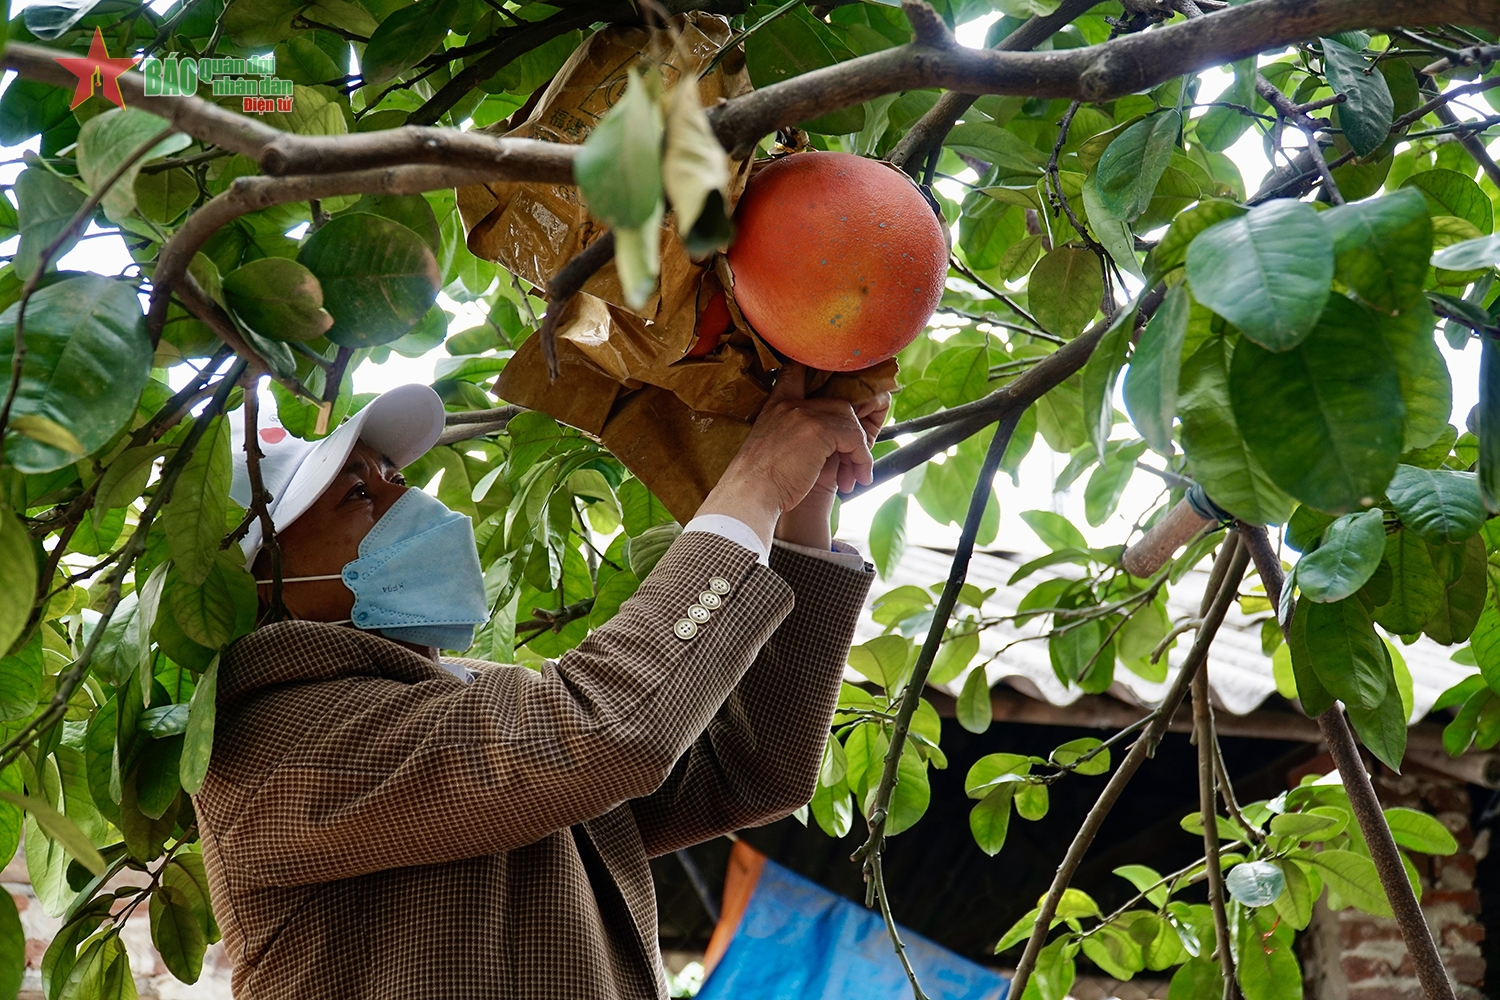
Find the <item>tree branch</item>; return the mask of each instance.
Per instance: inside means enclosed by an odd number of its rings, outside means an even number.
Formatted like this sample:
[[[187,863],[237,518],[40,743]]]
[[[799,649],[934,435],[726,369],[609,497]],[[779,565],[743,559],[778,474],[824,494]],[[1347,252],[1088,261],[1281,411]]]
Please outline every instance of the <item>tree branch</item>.
[[[939,98],[936,104],[912,126],[887,156],[888,160],[908,173],[914,172],[917,165],[923,163],[933,150],[940,147],[953,126],[981,95],[950,91]],[[1057,10],[1047,16],[1034,16],[994,47],[998,51],[1029,51],[1064,27],[1074,19],[1094,6],[1092,0],[1064,0]]]
[[[1375,28],[1455,22],[1493,29],[1500,28],[1500,5],[1481,0],[1255,0],[1230,9],[1092,46],[1055,52],[1036,53],[940,47],[918,42],[878,52],[807,73],[736,98],[709,112],[717,135],[732,155],[746,156],[761,136],[787,125],[899,90],[939,87],[959,91],[1101,102],[1147,89],[1175,77],[1349,28]]]
[[[1226,539],[1215,561],[1208,589],[1215,597],[1186,659],[1144,734],[1135,741],[1083,823],[1068,850],[1040,907],[1036,923],[1011,983],[1010,995],[1019,997],[1023,995],[1063,894],[1107,816],[1138,768],[1154,750],[1185,696],[1238,590],[1249,556],[1245,546]]]
[[[280,546],[274,524],[268,510],[268,503],[273,497],[264,487],[260,464],[264,456],[259,446],[258,427],[259,398],[258,393],[259,375],[250,377],[245,387],[244,401],[245,451],[251,495],[249,514],[259,520],[262,532],[262,547],[268,550],[271,567],[271,587],[268,622],[280,621],[288,615],[282,599],[283,575]]]
[[[423,165],[285,177],[238,177],[227,190],[197,209],[161,248],[153,276],[153,285],[147,326],[154,343],[164,325],[170,294],[181,284],[192,258],[219,229],[240,216],[274,205],[358,193],[402,195],[483,182],[483,175],[470,169]]]
[[[574,296],[593,275],[613,258],[615,247],[614,233],[611,229],[567,262],[547,283],[546,294],[548,305],[539,330],[540,346],[550,379],[554,380],[560,375],[556,344],[556,331],[562,315]]]
[[[1425,918],[1405,872],[1405,868],[1342,709],[1336,703],[1317,718],[1368,847],[1427,1000],[1454,1000],[1454,991]],[[1236,524],[1253,558],[1272,608],[1280,605],[1285,576],[1265,528],[1240,521]],[[1289,632],[1290,621],[1281,623],[1284,633]]]

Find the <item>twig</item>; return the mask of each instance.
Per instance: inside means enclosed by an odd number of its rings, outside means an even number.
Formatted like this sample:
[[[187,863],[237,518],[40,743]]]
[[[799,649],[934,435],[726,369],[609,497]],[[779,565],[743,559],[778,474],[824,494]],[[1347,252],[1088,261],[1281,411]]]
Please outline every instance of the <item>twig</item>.
[[[1004,305],[1034,328],[1045,332],[1045,327],[1032,315],[1024,309],[1011,297],[1004,292],[995,288],[979,277],[974,272],[955,257],[950,259],[950,266],[991,297],[1001,301]]]
[[[245,446],[246,461],[251,494],[250,515],[258,519],[262,530],[261,548],[269,553],[271,568],[271,595],[268,622],[277,622],[287,617],[287,610],[283,602],[283,572],[280,547],[275,527],[268,510],[271,494],[265,489],[260,464],[264,455],[259,446],[258,425],[258,390],[259,376],[250,379],[245,387],[244,404]]]
[[[718,49],[713,57],[699,74],[700,80],[706,77],[720,64],[727,54],[761,29],[795,7],[804,3],[806,0],[787,0],[787,2],[771,11],[761,18],[753,25],[736,33]]]
[[[123,160],[76,211],[65,226],[43,250],[34,269],[24,282],[18,302],[14,328],[13,355],[9,387],[3,403],[0,407],[0,462],[3,462],[5,433],[23,374],[26,351],[24,336],[24,321],[27,305],[57,253],[89,220],[102,200],[126,172],[159,143],[177,131],[174,127],[168,127],[150,138]]]
[[[1238,802],[1224,762],[1222,750],[1216,737],[1213,745],[1215,766],[1220,795],[1224,803],[1226,811],[1232,821],[1242,828],[1251,840],[1258,843],[1264,841],[1265,835],[1245,818]]]
[[[613,258],[615,247],[614,233],[611,229],[571,259],[548,281],[546,289],[548,304],[539,332],[541,350],[551,380],[555,380],[560,374],[556,343],[557,329],[561,316],[574,296],[593,275]]]
[[[1454,992],[1428,925],[1408,879],[1401,858],[1353,736],[1338,704],[1334,704],[1317,718],[1378,873],[1427,1000],[1454,1000]],[[1241,521],[1236,523],[1256,566],[1272,606],[1279,606],[1285,580],[1280,561],[1272,548],[1265,528]],[[1283,622],[1283,631],[1289,631],[1289,622]]]
[[[1455,133],[1459,142],[1463,147],[1475,160],[1494,184],[1500,185],[1500,167],[1490,155],[1484,142],[1472,131]],[[1465,124],[1460,121],[1447,104],[1443,104],[1434,109],[1435,115],[1447,126],[1461,127]]]
[[[1138,768],[1154,750],[1187,693],[1189,685],[1203,660],[1235,596],[1249,558],[1245,546],[1226,544],[1220,549],[1210,581],[1219,580],[1217,587],[1209,587],[1215,597],[1192,649],[1145,732],[1132,746],[1084,821],[1068,850],[1040,907],[1036,923],[1011,983],[1011,996],[1023,996],[1061,898],[1083,858],[1109,813]]]
[[[855,852],[854,859],[864,861],[866,878],[882,902],[882,912],[911,982],[916,1000],[926,1000],[915,975],[907,964],[890,916],[882,882],[877,879],[891,797],[898,779],[899,766],[912,719],[921,699],[927,677],[943,639],[960,591],[966,579],[977,533],[992,490],[993,481],[1001,459],[1020,417],[1019,411],[1006,417],[996,429],[980,468],[948,577],[935,609],[932,622],[903,694],[884,760],[883,771],[867,816],[869,835],[864,845]]]
[[[1235,970],[1225,900],[1224,880],[1219,857],[1220,848],[1217,827],[1214,760],[1216,739],[1209,700],[1208,672],[1206,660],[1199,668],[1191,683],[1195,739],[1197,743],[1200,817],[1203,824],[1203,837],[1209,899],[1214,921],[1217,953],[1224,982],[1223,993],[1224,1000],[1231,1000],[1234,994]],[[1212,594],[1205,592],[1201,609],[1205,614],[1212,599]],[[1239,545],[1236,538],[1228,544]]]

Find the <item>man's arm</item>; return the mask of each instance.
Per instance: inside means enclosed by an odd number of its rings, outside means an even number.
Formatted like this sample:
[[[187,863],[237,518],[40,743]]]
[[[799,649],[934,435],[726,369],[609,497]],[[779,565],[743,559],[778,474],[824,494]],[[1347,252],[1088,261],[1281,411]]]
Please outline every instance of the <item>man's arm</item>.
[[[656,856],[738,829],[770,823],[796,810],[812,796],[853,632],[874,574],[777,545],[770,556],[771,568],[791,586],[796,605],[701,735],[658,790],[631,803],[647,853]]]
[[[792,589],[745,548],[711,534],[692,532],[679,539],[616,617],[541,673],[519,668],[488,670],[462,688],[441,680],[414,684],[368,675],[321,683],[281,685],[226,713],[208,782],[198,799],[222,851],[255,881],[273,886],[325,882],[400,866],[436,863],[519,847],[657,790],[739,681],[759,651],[791,609]],[[299,655],[322,658],[354,657],[369,648],[321,628],[319,647],[311,650],[274,649],[274,628],[240,655]],[[717,580],[728,586],[720,607],[683,639],[686,611]]]

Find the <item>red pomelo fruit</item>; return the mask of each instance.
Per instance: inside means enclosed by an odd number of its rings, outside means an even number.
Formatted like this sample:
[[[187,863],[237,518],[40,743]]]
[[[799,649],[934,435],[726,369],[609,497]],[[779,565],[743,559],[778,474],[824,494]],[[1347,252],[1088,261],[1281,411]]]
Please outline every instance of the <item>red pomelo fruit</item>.
[[[767,343],[789,358],[822,370],[845,371],[867,368],[896,354],[921,333],[940,301],[948,266],[948,245],[942,225],[924,196],[905,175],[877,161],[843,153],[809,152],[786,156],[760,170],[751,180],[735,212],[737,235],[727,254],[734,277],[736,303],[747,320]]]

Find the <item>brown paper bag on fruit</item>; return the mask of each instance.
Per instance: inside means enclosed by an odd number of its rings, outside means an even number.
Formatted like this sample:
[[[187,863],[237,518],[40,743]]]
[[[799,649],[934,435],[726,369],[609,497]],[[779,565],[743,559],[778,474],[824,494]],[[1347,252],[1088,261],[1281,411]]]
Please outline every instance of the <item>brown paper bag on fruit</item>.
[[[715,302],[732,280],[721,256],[698,262],[688,256],[669,213],[661,235],[661,274],[657,291],[638,312],[627,307],[613,262],[600,269],[571,301],[558,326],[559,379],[550,381],[536,336],[524,343],[497,379],[496,392],[510,402],[541,411],[597,437],[662,500],[678,521],[688,521],[738,450],[765,401],[779,359],[755,335],[732,304],[732,293]],[[660,66],[664,85],[672,88],[686,73],[697,77],[733,35],[725,17],[694,12],[670,19],[679,41],[668,31],[616,25],[593,34],[573,55],[517,123],[503,122],[484,129],[492,134],[580,144],[623,93],[630,67],[646,59]],[[470,251],[539,286],[607,230],[584,208],[576,186],[498,182],[458,189],[458,201]],[[808,383],[817,393],[855,400],[895,388],[893,360],[863,371],[839,374],[815,373]],[[698,82],[700,101],[706,108],[751,90],[742,52],[736,48]],[[727,195],[731,210],[753,172],[751,160],[733,162]],[[699,316],[708,312],[726,332],[699,345]]]

